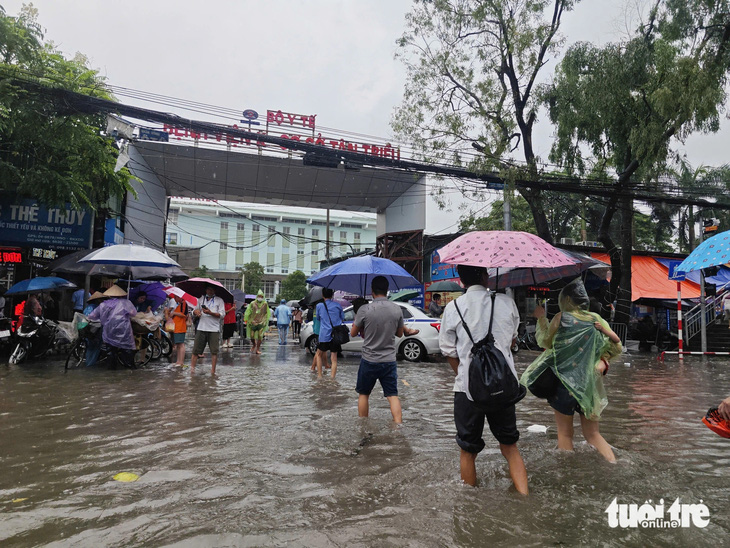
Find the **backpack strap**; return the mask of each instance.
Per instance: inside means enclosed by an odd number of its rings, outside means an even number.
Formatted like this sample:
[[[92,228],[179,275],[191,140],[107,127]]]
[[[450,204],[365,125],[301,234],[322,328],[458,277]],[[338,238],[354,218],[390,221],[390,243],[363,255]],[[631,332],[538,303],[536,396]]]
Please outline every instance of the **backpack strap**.
[[[467,324],[464,319],[462,314],[458,306],[457,300],[454,300],[454,302],[457,312],[459,315],[462,322],[462,324],[466,332],[472,343],[473,344],[474,344],[474,340],[469,329]],[[491,328],[491,322],[490,324],[490,330]]]
[[[496,294],[496,292],[491,292],[491,301],[490,319],[488,331],[487,336],[488,336],[492,333],[492,329],[494,313]],[[457,312],[459,315],[465,330],[471,341],[475,345],[474,340],[466,322],[465,321],[461,312],[458,306],[457,299],[452,302],[454,302]]]
[[[496,291],[492,292],[491,293],[491,304],[490,319],[488,331],[487,336],[491,335],[492,333],[492,327],[494,314],[495,304],[496,295]]]

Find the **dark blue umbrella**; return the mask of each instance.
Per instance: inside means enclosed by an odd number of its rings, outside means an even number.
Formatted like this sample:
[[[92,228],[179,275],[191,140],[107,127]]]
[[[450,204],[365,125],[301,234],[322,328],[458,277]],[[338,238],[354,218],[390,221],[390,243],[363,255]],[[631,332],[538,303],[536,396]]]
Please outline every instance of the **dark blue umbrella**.
[[[76,288],[76,285],[64,279],[56,277],[38,277],[22,281],[15,284],[6,291],[5,295],[27,294],[31,293],[71,288]]]
[[[399,265],[388,259],[369,256],[351,258],[331,266],[317,273],[306,281],[311,284],[344,291],[352,294],[365,296],[371,293],[371,281],[377,276],[383,276],[389,281],[389,290],[394,291],[415,285],[419,283],[415,278]]]

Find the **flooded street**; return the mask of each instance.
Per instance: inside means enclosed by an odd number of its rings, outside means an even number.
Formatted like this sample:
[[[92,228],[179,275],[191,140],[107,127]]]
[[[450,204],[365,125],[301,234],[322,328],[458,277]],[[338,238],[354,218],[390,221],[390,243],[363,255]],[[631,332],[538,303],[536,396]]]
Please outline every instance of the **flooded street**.
[[[350,354],[340,361],[337,380],[317,380],[309,371],[311,357],[295,345],[280,346],[269,340],[258,358],[235,349],[223,351],[216,378],[211,378],[209,357],[192,373],[158,362],[138,371],[94,369],[65,372],[60,360],[0,367],[0,543],[4,546],[429,546],[724,545],[730,534],[730,440],[722,439],[699,422],[702,415],[730,393],[727,359],[656,362],[653,355],[624,355],[611,369],[606,384],[610,403],[601,426],[605,438],[616,448],[617,465],[607,464],[583,442],[577,427],[575,454],[557,453],[552,413],[545,402],[530,395],[517,407],[520,444],[529,474],[531,494],[526,499],[515,493],[496,443],[486,431],[487,449],[477,458],[478,488],[464,487],[459,480],[459,450],[454,440],[452,374],[446,362],[399,363],[399,385],[405,425],[395,429],[378,384],[371,399],[371,417],[359,419],[354,389],[359,355]],[[671,529],[609,528],[605,510],[616,496],[619,503],[671,502],[704,503],[711,513],[709,526]],[[111,478],[121,471],[141,476],[135,483],[121,483]],[[522,350],[517,357],[520,372],[537,354]],[[550,426],[546,434],[526,431],[533,424]]]

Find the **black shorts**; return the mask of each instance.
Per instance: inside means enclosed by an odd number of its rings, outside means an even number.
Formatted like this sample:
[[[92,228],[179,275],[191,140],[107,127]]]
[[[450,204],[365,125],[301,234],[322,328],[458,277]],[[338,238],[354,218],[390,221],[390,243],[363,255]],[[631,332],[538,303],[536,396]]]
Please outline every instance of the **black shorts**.
[[[317,349],[325,352],[328,351],[339,353],[341,350],[341,346],[333,341],[326,342],[319,342],[317,348]]]
[[[573,416],[576,411],[583,416],[583,412],[578,402],[563,384],[562,382],[558,382],[558,386],[554,395],[550,398],[548,400],[549,405],[555,410],[564,415]]]
[[[222,337],[224,340],[229,339],[233,336],[236,327],[236,323],[230,323],[228,324],[224,324],[222,333]]]
[[[493,435],[501,445],[513,445],[519,440],[519,432],[516,426],[516,414],[514,404],[496,412],[486,413],[467,398],[466,393],[462,392],[454,392],[454,418],[457,430],[456,441],[462,450],[472,453],[479,453],[484,449],[485,443],[482,437],[484,427],[485,417]]]

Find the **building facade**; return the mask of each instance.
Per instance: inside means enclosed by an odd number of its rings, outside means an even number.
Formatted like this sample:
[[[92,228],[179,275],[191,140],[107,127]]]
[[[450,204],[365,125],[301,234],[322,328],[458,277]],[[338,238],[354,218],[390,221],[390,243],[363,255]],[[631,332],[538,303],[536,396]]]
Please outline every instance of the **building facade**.
[[[205,266],[209,275],[224,284],[228,289],[241,288],[241,268],[247,263],[256,262],[264,266],[264,292],[268,298],[274,298],[279,292],[279,283],[290,273],[299,270],[308,275],[319,270],[319,264],[327,256],[327,216],[324,210],[183,198],[171,198],[168,209],[166,233],[166,247],[169,254],[179,262],[184,270],[188,271]],[[374,250],[376,238],[376,214],[331,211],[329,222],[329,256],[333,257]]]

